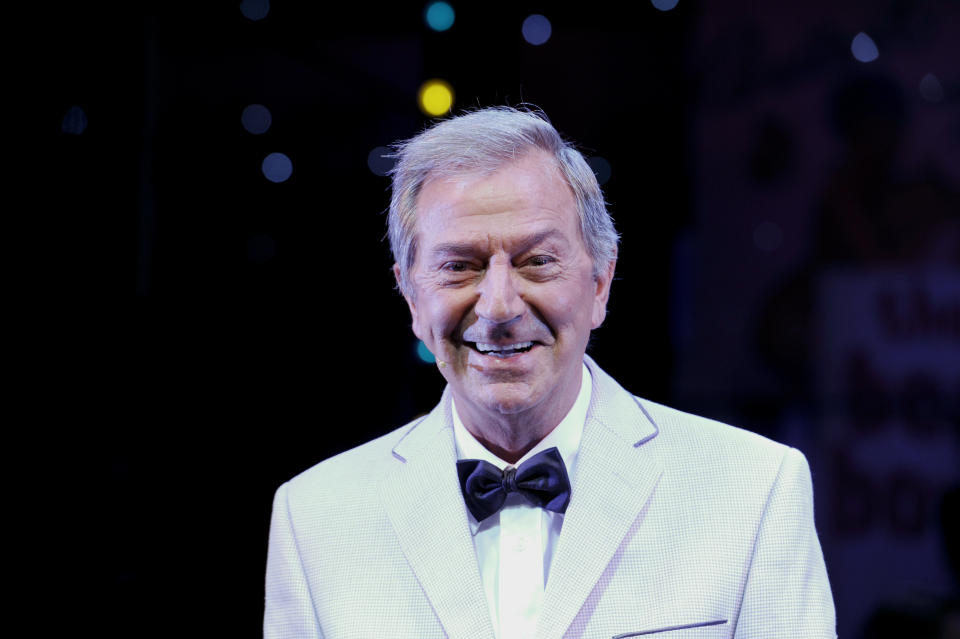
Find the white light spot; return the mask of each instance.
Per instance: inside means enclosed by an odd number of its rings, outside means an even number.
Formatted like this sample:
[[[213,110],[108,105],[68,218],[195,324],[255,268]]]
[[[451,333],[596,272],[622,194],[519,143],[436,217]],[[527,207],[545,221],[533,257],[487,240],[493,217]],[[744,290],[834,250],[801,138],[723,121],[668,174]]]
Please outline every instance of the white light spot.
[[[380,176],[386,176],[393,167],[395,163],[395,159],[387,156],[393,152],[389,147],[379,146],[370,151],[367,158],[368,167],[373,174]]]
[[[759,250],[766,252],[772,252],[779,248],[783,239],[783,233],[781,227],[774,222],[766,221],[758,225],[755,229],[753,235],[754,243]]]
[[[661,11],[668,11],[674,9],[678,3],[678,0],[650,0],[653,6]]]
[[[257,21],[263,19],[269,12],[270,8],[270,4],[269,0],[243,0],[240,4],[240,10],[245,17],[253,21]]]
[[[552,33],[552,29],[550,21],[544,16],[539,14],[532,14],[525,19],[522,25],[522,33],[525,40],[529,43],[536,46],[543,44],[548,41]]]
[[[853,55],[858,61],[866,63],[876,60],[879,56],[879,52],[877,47],[873,40],[865,32],[860,32],[854,38],[851,45],[851,50]]]
[[[922,78],[919,87],[921,95],[925,100],[932,102],[942,102],[944,94],[942,85],[937,77],[930,72]]]
[[[268,108],[259,104],[251,104],[244,108],[241,118],[242,125],[249,133],[257,135],[266,132],[270,127],[272,123],[272,116]]]
[[[272,182],[278,183],[286,181],[292,173],[292,163],[289,157],[282,153],[276,152],[267,155],[262,164],[262,170],[265,177]]]

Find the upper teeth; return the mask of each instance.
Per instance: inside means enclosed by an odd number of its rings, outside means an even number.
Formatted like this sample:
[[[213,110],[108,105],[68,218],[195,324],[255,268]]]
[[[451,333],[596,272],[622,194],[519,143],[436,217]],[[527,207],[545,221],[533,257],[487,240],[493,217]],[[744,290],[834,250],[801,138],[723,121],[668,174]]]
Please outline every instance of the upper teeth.
[[[506,345],[500,345],[480,343],[476,344],[477,349],[481,351],[496,351],[515,350],[532,347],[533,343],[532,341],[528,341]]]

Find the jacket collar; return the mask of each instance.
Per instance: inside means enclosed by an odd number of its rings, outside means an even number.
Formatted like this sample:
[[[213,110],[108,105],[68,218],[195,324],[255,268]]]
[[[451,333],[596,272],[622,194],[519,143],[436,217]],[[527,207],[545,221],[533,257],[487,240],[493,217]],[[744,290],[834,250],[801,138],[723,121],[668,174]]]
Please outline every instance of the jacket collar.
[[[572,494],[549,579],[537,633],[538,639],[550,639],[562,636],[579,611],[651,495],[663,469],[654,456],[644,454],[644,445],[658,435],[657,425],[637,401],[588,357],[583,358],[592,375],[593,391],[581,443]],[[382,503],[392,523],[404,553],[449,637],[456,639],[492,639],[493,631],[455,467],[456,458],[451,409],[451,391],[448,385],[435,409],[408,430],[391,452],[399,462],[385,478],[381,491]]]

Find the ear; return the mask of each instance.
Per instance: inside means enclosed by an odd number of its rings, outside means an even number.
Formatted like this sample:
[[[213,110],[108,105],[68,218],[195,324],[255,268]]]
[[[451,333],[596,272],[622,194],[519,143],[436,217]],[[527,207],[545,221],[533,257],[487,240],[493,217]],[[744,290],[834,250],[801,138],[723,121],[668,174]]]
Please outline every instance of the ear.
[[[412,327],[414,334],[420,339],[420,335],[418,329],[418,316],[416,304],[412,297],[406,293],[403,292],[403,288],[401,286],[401,271],[399,265],[395,263],[393,266],[393,271],[398,288],[400,289],[411,313]]]
[[[616,265],[616,256],[614,256],[605,269],[595,280],[596,286],[592,317],[592,328],[595,329],[599,327],[605,319],[606,309]]]

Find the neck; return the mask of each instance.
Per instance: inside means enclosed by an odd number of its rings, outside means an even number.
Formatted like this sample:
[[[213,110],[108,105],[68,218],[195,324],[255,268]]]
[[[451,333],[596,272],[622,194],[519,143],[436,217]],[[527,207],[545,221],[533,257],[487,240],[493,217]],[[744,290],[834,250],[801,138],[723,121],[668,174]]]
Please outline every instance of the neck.
[[[492,427],[488,423],[483,431],[471,426],[464,418],[464,426],[484,447],[499,458],[511,464],[515,464],[549,434],[554,429],[518,428],[514,425],[507,426],[499,425]]]

